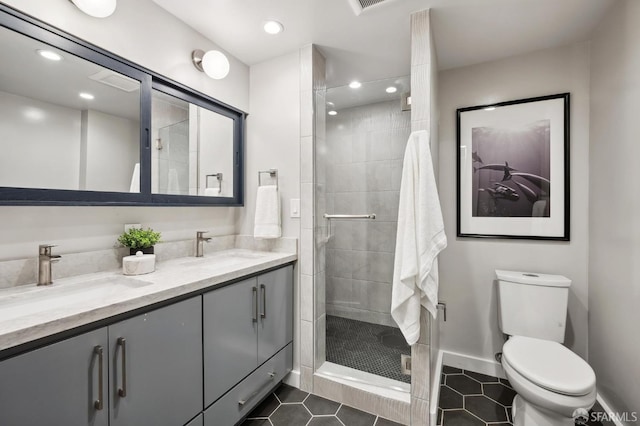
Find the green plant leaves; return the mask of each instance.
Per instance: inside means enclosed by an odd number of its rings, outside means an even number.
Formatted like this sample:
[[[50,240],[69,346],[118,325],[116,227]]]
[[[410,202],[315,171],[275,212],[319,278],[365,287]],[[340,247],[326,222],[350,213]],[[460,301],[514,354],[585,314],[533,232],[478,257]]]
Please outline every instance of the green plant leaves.
[[[151,228],[144,229],[132,228],[120,235],[117,241],[123,246],[135,249],[142,249],[151,247],[160,241],[161,233],[153,231]]]

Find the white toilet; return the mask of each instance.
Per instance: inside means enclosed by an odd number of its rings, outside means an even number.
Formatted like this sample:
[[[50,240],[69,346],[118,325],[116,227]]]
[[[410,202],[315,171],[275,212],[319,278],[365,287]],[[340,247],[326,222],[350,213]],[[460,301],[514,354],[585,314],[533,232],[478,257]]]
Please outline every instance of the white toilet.
[[[596,377],[591,367],[581,358],[563,345],[567,313],[568,290],[572,281],[562,276],[496,270],[498,287],[499,324],[501,331],[510,337],[503,346],[502,363],[506,376],[517,394],[513,403],[514,426],[553,426],[574,425],[574,419],[579,416],[585,417],[596,401]]]

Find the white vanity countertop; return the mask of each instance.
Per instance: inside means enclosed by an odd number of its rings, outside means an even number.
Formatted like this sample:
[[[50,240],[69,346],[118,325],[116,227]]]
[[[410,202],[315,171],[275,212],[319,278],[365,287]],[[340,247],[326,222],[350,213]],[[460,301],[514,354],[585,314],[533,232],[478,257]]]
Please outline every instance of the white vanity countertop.
[[[56,280],[51,286],[26,285],[0,290],[0,351],[41,338],[163,301],[250,275],[297,260],[297,255],[289,253],[253,251],[241,249],[231,249],[208,254],[204,258],[186,257],[158,263],[154,273],[136,276],[125,276],[119,271],[89,274]]]

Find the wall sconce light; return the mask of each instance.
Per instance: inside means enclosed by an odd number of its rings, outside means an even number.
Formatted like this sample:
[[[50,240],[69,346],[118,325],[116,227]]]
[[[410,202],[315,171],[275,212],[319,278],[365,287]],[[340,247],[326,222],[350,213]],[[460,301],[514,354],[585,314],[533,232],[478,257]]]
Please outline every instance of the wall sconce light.
[[[105,18],[113,14],[116,8],[117,0],[70,0],[76,7],[86,14],[98,18]]]
[[[192,60],[194,65],[198,70],[203,72],[210,77],[214,79],[223,79],[228,75],[230,68],[230,64],[228,58],[221,52],[216,50],[212,50],[205,52],[199,49],[192,52]]]

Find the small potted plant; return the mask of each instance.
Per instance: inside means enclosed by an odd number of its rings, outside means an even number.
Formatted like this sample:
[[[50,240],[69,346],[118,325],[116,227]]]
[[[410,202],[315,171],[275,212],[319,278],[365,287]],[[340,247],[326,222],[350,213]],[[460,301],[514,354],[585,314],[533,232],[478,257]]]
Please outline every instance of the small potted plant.
[[[145,254],[154,254],[154,245],[160,241],[161,234],[152,230],[151,228],[144,229],[138,228],[132,228],[119,236],[118,241],[121,245],[130,249],[130,254],[135,255],[137,251],[141,251]]]

